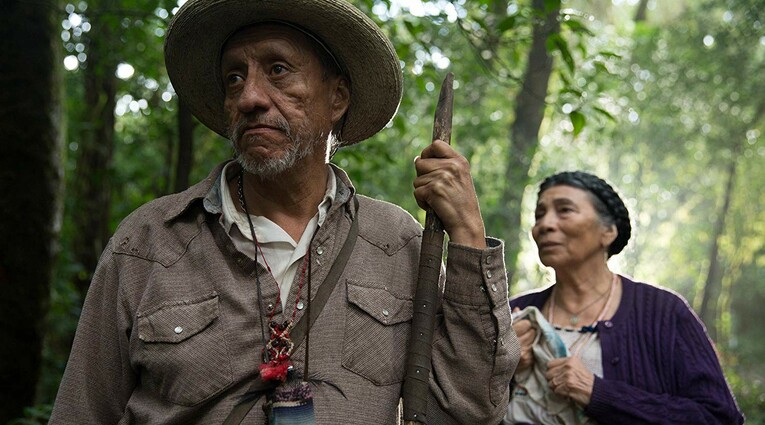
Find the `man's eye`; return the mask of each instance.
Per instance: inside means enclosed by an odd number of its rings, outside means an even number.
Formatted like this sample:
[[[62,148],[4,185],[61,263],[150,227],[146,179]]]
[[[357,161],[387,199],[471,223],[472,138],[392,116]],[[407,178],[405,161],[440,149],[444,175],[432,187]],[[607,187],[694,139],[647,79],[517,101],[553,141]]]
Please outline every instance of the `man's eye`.
[[[272,69],[272,73],[276,75],[279,75],[284,73],[285,71],[286,73],[286,69],[284,66],[280,65],[274,65]]]
[[[245,80],[243,78],[241,75],[237,74],[230,74],[226,76],[226,82],[227,86],[230,86],[235,85]]]

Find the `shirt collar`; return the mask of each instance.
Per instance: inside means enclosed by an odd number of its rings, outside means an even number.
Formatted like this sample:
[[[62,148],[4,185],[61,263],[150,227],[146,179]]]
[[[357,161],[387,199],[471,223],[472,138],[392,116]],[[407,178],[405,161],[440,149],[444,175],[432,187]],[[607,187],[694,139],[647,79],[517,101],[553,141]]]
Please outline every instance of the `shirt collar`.
[[[173,221],[189,210],[197,201],[201,201],[205,211],[212,214],[222,214],[221,183],[224,175],[223,168],[230,163],[236,163],[229,160],[214,167],[205,179],[177,194],[173,195],[176,199],[167,210],[163,219],[168,223]],[[334,164],[328,164],[334,175],[335,190],[329,211],[339,208],[346,203],[354,195],[355,189],[346,173]],[[234,177],[240,168],[237,162],[232,168]],[[349,213],[353,214],[353,209],[349,207]]]
[[[221,176],[225,176],[225,179],[221,177],[218,184],[213,187],[205,198],[204,206],[210,213],[221,213],[221,222],[226,232],[230,232],[233,225],[237,226],[244,237],[252,239],[246,214],[236,209],[235,202],[229,190],[228,182],[237,177],[241,171],[241,166],[235,162],[229,162],[223,169]],[[263,243],[274,242],[287,242],[296,247],[296,243],[284,230],[267,218],[258,216],[252,216],[253,222],[259,241]],[[322,201],[318,207],[317,215],[311,220],[310,227],[321,226],[326,219],[327,214],[335,200],[337,189],[337,179],[332,169],[328,167],[326,190]]]
[[[217,186],[218,188],[221,176],[221,172],[226,162],[217,165],[208,175],[205,179],[183,191],[177,194],[173,195],[177,199],[167,209],[164,215],[164,221],[167,223],[176,219],[190,209],[193,204],[197,201],[202,200],[206,210],[215,213],[213,204],[208,209],[208,198],[215,200],[216,196],[211,196]],[[218,193],[217,199],[221,199]],[[218,214],[220,208],[218,203]]]

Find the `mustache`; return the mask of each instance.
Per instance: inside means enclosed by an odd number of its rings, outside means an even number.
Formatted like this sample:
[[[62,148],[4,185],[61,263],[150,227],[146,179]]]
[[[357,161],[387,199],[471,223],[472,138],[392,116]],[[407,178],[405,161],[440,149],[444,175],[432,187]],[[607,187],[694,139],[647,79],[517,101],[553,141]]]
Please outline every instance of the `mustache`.
[[[237,141],[242,137],[242,133],[248,128],[254,126],[266,126],[275,128],[285,132],[288,138],[291,138],[292,133],[289,123],[282,117],[270,117],[262,113],[255,113],[243,116],[229,127],[228,134],[230,140]]]

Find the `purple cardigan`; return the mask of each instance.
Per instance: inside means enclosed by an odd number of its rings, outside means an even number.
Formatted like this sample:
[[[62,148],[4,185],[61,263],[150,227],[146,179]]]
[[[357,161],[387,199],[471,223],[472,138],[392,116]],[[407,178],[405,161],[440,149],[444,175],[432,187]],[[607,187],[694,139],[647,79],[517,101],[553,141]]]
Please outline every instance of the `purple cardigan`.
[[[596,325],[600,334],[604,378],[596,377],[590,404],[584,409],[587,415],[602,424],[723,424],[727,425],[742,424],[744,420],[725,379],[714,348],[702,323],[683,298],[674,292],[621,277],[623,292],[619,307],[611,320],[601,321]],[[553,290],[551,286],[542,290],[517,296],[510,300],[510,308],[522,308],[531,305],[541,308]]]

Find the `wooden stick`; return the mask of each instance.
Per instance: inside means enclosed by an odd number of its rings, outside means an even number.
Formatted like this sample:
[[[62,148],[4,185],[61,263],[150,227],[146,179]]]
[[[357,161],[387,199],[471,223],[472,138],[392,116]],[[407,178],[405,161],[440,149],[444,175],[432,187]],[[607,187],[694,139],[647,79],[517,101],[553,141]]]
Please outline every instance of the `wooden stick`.
[[[423,231],[417,285],[414,301],[413,318],[407,355],[406,370],[403,391],[404,424],[409,425],[420,423],[425,424],[429,392],[429,377],[431,369],[432,343],[439,292],[439,280],[443,253],[444,229],[441,220],[429,207],[426,211],[426,221]],[[434,119],[433,140],[440,140],[449,143],[451,136],[453,104],[453,75],[450,71],[446,76],[442,84]]]

